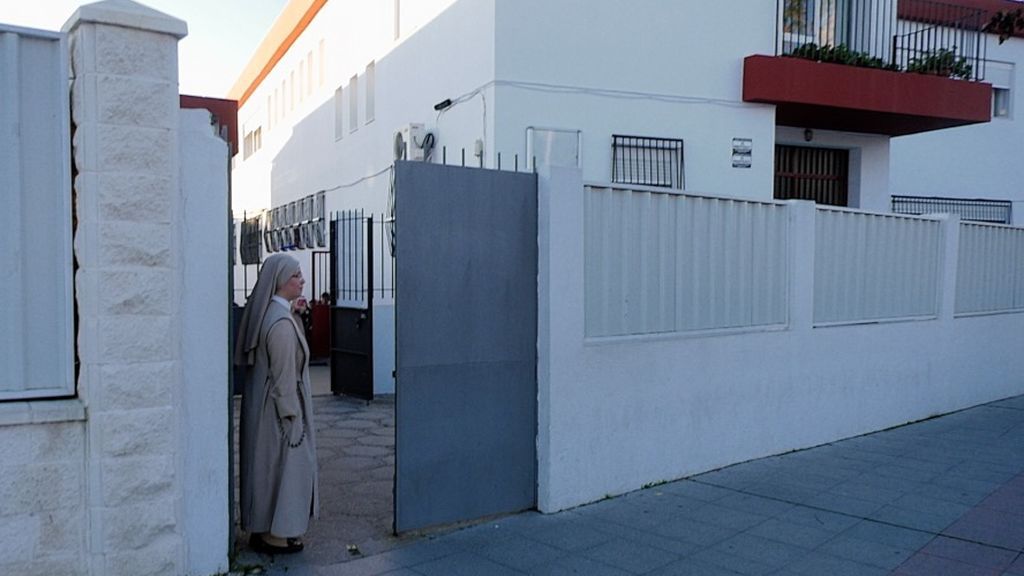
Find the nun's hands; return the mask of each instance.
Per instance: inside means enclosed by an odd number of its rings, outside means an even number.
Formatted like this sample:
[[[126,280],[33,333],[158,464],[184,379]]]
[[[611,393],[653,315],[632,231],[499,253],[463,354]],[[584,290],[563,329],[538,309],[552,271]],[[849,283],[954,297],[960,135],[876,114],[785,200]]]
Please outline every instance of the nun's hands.
[[[286,439],[290,445],[297,446],[303,437],[303,426],[302,419],[296,416],[288,416],[283,419],[282,428],[286,435]]]

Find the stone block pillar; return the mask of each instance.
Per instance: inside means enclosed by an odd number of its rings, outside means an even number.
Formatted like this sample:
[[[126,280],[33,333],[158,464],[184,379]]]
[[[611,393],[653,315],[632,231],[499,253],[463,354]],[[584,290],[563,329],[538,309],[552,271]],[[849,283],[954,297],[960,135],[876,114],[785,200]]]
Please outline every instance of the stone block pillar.
[[[135,576],[185,573],[186,553],[183,529],[182,448],[180,416],[183,373],[180,294],[182,289],[180,216],[182,212],[179,178],[179,136],[177,42],[187,34],[186,23],[128,0],[109,0],[80,7],[65,25],[71,48],[74,185],[77,222],[74,245],[77,260],[76,295],[78,310],[79,394],[88,414],[86,442],[86,550],[91,574]]]

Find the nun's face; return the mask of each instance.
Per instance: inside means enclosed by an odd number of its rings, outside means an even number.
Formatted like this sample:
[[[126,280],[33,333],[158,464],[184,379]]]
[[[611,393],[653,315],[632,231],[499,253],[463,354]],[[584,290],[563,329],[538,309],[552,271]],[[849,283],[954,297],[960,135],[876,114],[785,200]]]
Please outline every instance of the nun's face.
[[[295,299],[302,295],[303,292],[304,282],[301,271],[298,271],[285,282],[277,292],[278,295],[290,301]]]

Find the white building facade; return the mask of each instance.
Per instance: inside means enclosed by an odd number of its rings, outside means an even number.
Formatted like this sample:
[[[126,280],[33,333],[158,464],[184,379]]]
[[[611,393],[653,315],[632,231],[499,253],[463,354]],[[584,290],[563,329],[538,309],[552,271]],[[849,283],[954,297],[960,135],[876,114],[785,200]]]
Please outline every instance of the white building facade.
[[[239,148],[232,174],[234,216],[237,220],[322,193],[324,205],[315,216],[354,208],[381,215],[387,211],[396,133],[411,125],[422,125],[410,154],[429,162],[531,171],[537,164],[579,166],[587,182],[638,184],[745,199],[801,198],[880,212],[892,211],[894,195],[1023,200],[1024,192],[1010,184],[1000,166],[1012,165],[1015,150],[1005,144],[1022,136],[1012,105],[1018,95],[1013,70],[1024,42],[1014,37],[1002,46],[972,29],[932,50],[956,48],[953,43],[990,46],[986,57],[1002,61],[985,67],[978,49],[959,56],[1007,87],[1010,112],[989,123],[989,92],[977,73],[964,80],[888,72],[780,56],[799,42],[844,43],[867,54],[906,63],[923,51],[888,53],[896,33],[925,28],[947,30],[969,16],[975,25],[988,15],[972,0],[947,5],[937,25],[918,24],[935,5],[924,0],[785,0],[778,2],[719,2],[714,5],[645,1],[624,8],[617,2],[473,0],[363,2],[291,1],[229,94],[239,101]],[[393,391],[391,353],[378,356],[379,392]],[[242,304],[256,272],[240,268],[235,277],[235,302]],[[307,279],[315,275],[311,249],[293,251],[303,264]],[[327,285],[322,270],[308,297],[317,298]],[[393,312],[386,297],[380,302],[382,327]],[[927,204],[919,213],[947,211]],[[921,103],[933,97],[942,104],[935,108]],[[386,270],[377,284],[391,282]]]
[[[823,24],[813,10],[842,9],[880,19],[912,18],[923,0],[843,2],[721,2],[711,6],[645,1],[625,9],[616,3],[448,0],[339,3],[322,0],[293,0],[231,92],[239,102],[239,142],[246,142],[233,164],[235,218],[288,203],[326,189],[326,212],[355,208],[377,213],[387,210],[388,168],[395,158],[394,134],[414,122],[432,135],[429,162],[531,170],[534,162],[579,163],[588,182],[616,182],[613,134],[682,141],[680,176],[670,183],[661,176],[635,175],[640,182],[739,198],[771,199],[777,185],[776,145],[844,150],[844,206],[889,212],[891,195],[978,197],[1022,201],[998,168],[1012,162],[1014,152],[1005,144],[1021,139],[1020,123],[1015,119],[1016,73],[1022,41],[1013,37],[1002,46],[981,34],[991,64],[971,63],[1001,88],[1000,101],[1010,103],[995,121],[958,118],[962,111],[902,109],[880,110],[871,101],[800,101],[801,95],[744,96],[755,70],[743,60],[749,56],[779,54],[779,37],[791,38],[794,25],[783,12],[797,7],[820,38]],[[842,122],[822,121],[818,113],[800,113],[800,106],[854,114]],[[913,98],[900,87],[881,85],[868,95],[883,99]],[[873,43],[888,46],[893,24],[875,24]],[[956,116],[947,123],[901,125],[908,117]],[[977,1],[964,0],[961,11],[979,10]],[[887,115],[887,119],[857,117],[864,112]],[[819,41],[840,42],[834,31]],[[553,141],[564,157],[551,157]],[[977,125],[942,130],[958,123]],[[827,82],[812,75],[805,82]]]

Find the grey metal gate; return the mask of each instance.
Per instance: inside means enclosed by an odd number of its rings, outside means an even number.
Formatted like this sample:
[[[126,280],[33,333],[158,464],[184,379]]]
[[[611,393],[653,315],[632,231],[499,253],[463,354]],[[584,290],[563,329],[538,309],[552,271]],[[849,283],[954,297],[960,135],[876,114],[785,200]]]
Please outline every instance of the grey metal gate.
[[[395,530],[400,532],[532,508],[536,502],[536,456],[537,212],[536,175],[452,167],[425,163],[398,162],[395,168],[396,290],[396,433]]]

